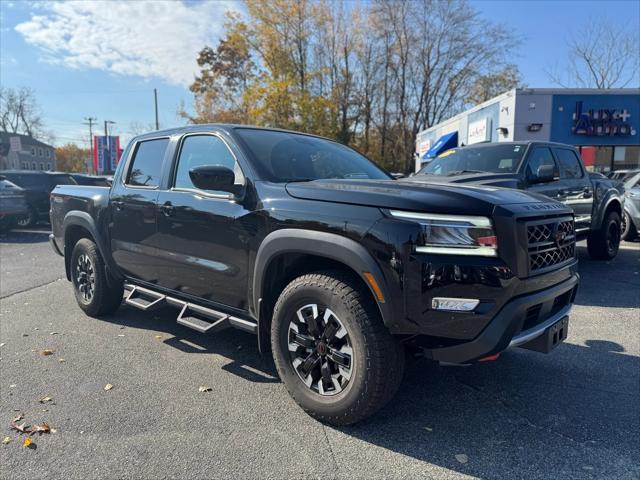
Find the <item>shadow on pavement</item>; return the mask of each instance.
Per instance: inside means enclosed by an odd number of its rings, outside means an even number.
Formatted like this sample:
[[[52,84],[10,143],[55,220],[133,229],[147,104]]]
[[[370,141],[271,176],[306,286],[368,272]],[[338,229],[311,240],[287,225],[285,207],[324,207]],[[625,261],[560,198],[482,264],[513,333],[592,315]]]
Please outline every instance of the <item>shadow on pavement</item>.
[[[338,429],[343,433],[392,451],[469,475],[485,478],[538,478],[581,477],[587,473],[581,466],[601,471],[597,475],[619,478],[623,465],[604,464],[595,454],[605,448],[637,465],[640,423],[637,411],[637,373],[640,369],[639,357],[620,354],[622,346],[612,342],[590,340],[587,347],[564,344],[548,356],[520,350],[506,353],[496,363],[466,367],[441,367],[422,360],[409,368],[399,393],[382,412],[363,423]],[[466,454],[468,461],[463,464],[455,455]],[[588,452],[593,447],[594,457]]]
[[[231,360],[231,363],[224,365],[223,369],[233,374],[252,382],[263,383],[274,383],[279,381],[273,360],[270,355],[261,356],[257,351],[257,341],[254,335],[234,329],[225,330],[212,335],[202,334],[176,323],[177,309],[170,307],[165,307],[149,312],[139,311],[123,304],[116,313],[101,320],[128,327],[161,332],[174,336],[167,339],[163,343],[186,353],[215,353]]]
[[[640,249],[635,245],[624,241],[616,258],[610,261],[598,261],[590,259],[585,246],[578,246],[578,257],[579,261],[578,270],[582,277],[575,304],[589,306],[632,308],[640,308]]]
[[[39,225],[25,229],[15,229],[5,232],[0,233],[0,243],[23,244],[30,244],[46,242],[48,241],[48,237],[51,232],[50,226],[46,225]]]

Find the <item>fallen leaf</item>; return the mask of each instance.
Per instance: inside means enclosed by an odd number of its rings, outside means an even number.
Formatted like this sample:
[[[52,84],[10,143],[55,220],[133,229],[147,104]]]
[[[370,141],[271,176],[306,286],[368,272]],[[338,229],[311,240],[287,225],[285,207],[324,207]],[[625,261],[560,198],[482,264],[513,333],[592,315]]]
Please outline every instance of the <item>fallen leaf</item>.
[[[41,355],[46,356],[51,355],[55,352],[54,351],[49,349],[44,349],[46,350],[41,351]]]
[[[158,339],[162,339],[162,336],[160,335],[155,335],[155,338]]]
[[[8,386],[11,388],[15,388],[16,386],[16,384],[12,384]]]
[[[107,391],[112,389],[113,387],[113,385],[111,384],[106,384],[104,388],[104,390],[106,390]]]
[[[22,414],[20,414],[15,417],[14,417],[12,421],[14,422],[14,423],[19,421],[23,419],[24,418]]]
[[[28,337],[29,335],[25,333],[23,333],[22,336],[24,337]]]
[[[468,462],[468,456],[465,454],[456,454],[455,456],[456,460],[460,463],[465,464]]]
[[[212,391],[212,388],[207,386],[200,386],[199,388],[199,392],[207,392]]]
[[[11,442],[11,438],[9,437],[5,437],[2,442],[2,443],[6,445],[7,444]]]
[[[125,329],[125,326],[121,326],[118,328],[122,329]]]
[[[66,360],[64,358],[60,358],[57,360],[61,363],[65,362]]]
[[[57,433],[57,430],[55,428],[52,428],[50,429],[51,433],[55,433],[53,434]]]
[[[429,427],[425,427],[425,430],[429,431],[427,432],[432,432],[433,430],[433,429]]]
[[[49,425],[47,423],[43,423],[40,425],[32,425],[30,434],[33,435],[34,433],[38,433],[40,435],[44,433],[50,433],[51,430]]]
[[[52,398],[48,396],[45,396],[39,400],[40,403],[44,403],[52,401]]]
[[[49,333],[51,334],[49,335],[56,335],[59,333],[54,331]]]
[[[33,448],[30,446],[35,445],[31,439],[32,438],[27,437],[24,441],[23,443],[23,447],[26,448]]]
[[[19,425],[14,422],[12,422],[10,426],[11,429],[17,431],[21,433],[27,433],[31,430],[29,430],[29,426],[24,423],[23,423]]]
[[[125,337],[125,335],[123,334],[118,334],[118,337]]]
[[[6,345],[6,343],[0,343],[0,347],[2,347]]]

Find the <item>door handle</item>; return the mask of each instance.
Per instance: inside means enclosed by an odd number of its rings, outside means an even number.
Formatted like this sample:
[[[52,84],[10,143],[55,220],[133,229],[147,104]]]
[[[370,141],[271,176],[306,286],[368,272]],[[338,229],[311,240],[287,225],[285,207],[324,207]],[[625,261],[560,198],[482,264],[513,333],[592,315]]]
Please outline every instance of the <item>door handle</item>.
[[[583,198],[590,198],[593,196],[592,191],[590,187],[585,187],[583,191]]]
[[[175,213],[175,209],[172,205],[170,201],[166,202],[160,207],[160,210],[164,216],[171,216]]]
[[[112,203],[118,211],[122,210],[124,207],[124,202],[120,201],[113,201]]]
[[[567,195],[567,192],[564,190],[560,190],[557,192],[557,196],[559,197],[563,197]]]

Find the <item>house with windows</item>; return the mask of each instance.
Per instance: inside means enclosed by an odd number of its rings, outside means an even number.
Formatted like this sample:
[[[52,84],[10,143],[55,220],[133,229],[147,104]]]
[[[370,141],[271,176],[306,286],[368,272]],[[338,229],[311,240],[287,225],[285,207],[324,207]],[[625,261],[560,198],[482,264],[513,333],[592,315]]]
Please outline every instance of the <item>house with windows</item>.
[[[54,147],[29,136],[5,131],[0,131],[0,169],[25,170],[41,170],[43,171],[56,170],[56,166],[55,151]]]

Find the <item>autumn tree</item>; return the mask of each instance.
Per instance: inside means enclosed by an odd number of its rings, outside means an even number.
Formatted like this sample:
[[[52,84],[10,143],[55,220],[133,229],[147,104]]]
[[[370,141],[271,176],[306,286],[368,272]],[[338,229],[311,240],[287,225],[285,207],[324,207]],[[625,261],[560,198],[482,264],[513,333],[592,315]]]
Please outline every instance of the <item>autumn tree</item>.
[[[491,99],[498,95],[515,88],[523,87],[521,76],[517,66],[508,63],[502,70],[478,76],[471,88],[469,95],[465,101],[470,105],[476,105],[482,103]]]
[[[55,152],[57,169],[60,171],[69,172],[74,172],[87,173],[87,163],[91,158],[91,150],[78,147],[76,144],[70,143],[60,147],[56,147]]]

